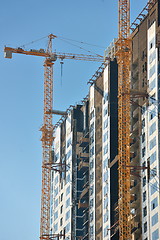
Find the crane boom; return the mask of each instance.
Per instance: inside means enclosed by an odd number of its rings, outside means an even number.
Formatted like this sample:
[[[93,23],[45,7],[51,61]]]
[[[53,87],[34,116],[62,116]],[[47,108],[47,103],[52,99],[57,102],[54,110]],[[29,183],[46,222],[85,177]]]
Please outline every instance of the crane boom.
[[[118,202],[119,210],[119,240],[131,240],[131,224],[129,220],[130,212],[130,168],[128,167],[130,164],[130,72],[131,50],[131,40],[129,39],[130,31],[130,0],[119,0],[119,35],[117,43],[117,49],[118,71],[118,160],[119,164],[118,168],[119,180],[119,198]]]
[[[57,60],[57,58],[62,60],[65,59],[82,60],[91,61],[104,62],[104,61],[104,57],[100,55],[88,55],[82,54],[64,53],[57,52],[51,53],[53,52],[47,52],[43,49],[38,50],[34,49],[27,51],[21,48],[17,48],[5,47],[4,50],[6,59],[7,58],[12,58],[12,53],[16,53],[28,55],[39,56],[43,57],[50,58],[50,60],[55,61]],[[109,60],[109,58],[106,58],[105,60]]]

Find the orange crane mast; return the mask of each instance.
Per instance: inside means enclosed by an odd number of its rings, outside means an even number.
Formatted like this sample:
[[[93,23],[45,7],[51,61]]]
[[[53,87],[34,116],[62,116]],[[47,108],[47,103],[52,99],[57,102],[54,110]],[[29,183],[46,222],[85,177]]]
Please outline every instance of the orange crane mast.
[[[130,0],[119,0],[119,36],[117,42],[117,54],[116,52],[118,63],[118,157],[119,167],[118,165],[119,193],[118,205],[119,209],[119,240],[131,240],[131,224],[129,220],[130,212],[130,167],[129,169],[130,163],[130,72],[131,50],[131,40],[129,39],[130,33]]]
[[[42,152],[43,157],[42,160],[42,182],[41,205],[41,209],[40,232],[40,240],[50,240],[61,237],[65,237],[65,233],[61,234],[50,234],[50,199],[51,171],[54,164],[51,160],[50,155],[51,157],[51,153],[53,142],[53,126],[52,122],[53,100],[53,66],[58,57],[60,60],[67,59],[93,61],[104,62],[104,58],[102,56],[98,55],[72,54],[74,53],[52,53],[52,39],[56,37],[56,36],[50,33],[49,38],[47,52],[42,49],[38,50],[32,49],[30,51],[26,51],[21,48],[17,48],[5,47],[4,50],[6,58],[12,58],[12,53],[16,53],[28,55],[38,56],[45,57],[44,66],[44,106],[43,121],[43,125],[41,129],[42,133],[42,139],[41,137],[43,151]],[[106,58],[105,61],[110,59]]]

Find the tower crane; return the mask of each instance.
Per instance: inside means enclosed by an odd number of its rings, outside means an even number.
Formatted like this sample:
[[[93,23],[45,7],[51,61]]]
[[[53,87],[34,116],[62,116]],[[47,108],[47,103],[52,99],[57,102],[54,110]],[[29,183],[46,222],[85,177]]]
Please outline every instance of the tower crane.
[[[4,50],[6,58],[12,58],[12,53],[16,53],[28,55],[38,56],[45,57],[44,66],[44,104],[43,121],[43,125],[41,129],[42,133],[42,139],[41,137],[42,145],[42,182],[41,205],[41,209],[40,232],[40,240],[51,240],[56,238],[65,237],[65,233],[63,234],[50,234],[50,195],[51,175],[52,163],[50,160],[50,156],[52,148],[53,140],[53,126],[52,121],[53,99],[53,68],[54,62],[58,59],[69,59],[78,60],[93,61],[104,62],[103,56],[97,55],[74,54],[72,53],[60,53],[52,52],[52,39],[57,37],[51,33],[48,37],[49,37],[47,51],[43,49],[38,50],[32,49],[30,51],[26,51],[21,48],[17,48],[5,47]],[[109,59],[104,59],[107,60]]]
[[[118,63],[118,161],[119,165],[118,168],[119,190],[118,209],[119,207],[119,240],[131,240],[131,224],[129,220],[130,212],[130,167],[129,169],[130,163],[130,72],[131,50],[131,41],[129,37],[130,35],[130,0],[119,0],[119,33],[117,43],[117,54],[116,52]]]

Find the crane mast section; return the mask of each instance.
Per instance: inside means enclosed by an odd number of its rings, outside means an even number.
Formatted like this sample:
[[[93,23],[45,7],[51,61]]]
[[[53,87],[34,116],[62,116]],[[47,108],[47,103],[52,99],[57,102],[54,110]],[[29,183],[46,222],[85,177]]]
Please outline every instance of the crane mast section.
[[[118,202],[119,210],[119,240],[131,240],[131,224],[129,220],[130,212],[130,168],[126,166],[130,166],[130,72],[131,50],[131,40],[129,39],[130,31],[130,0],[119,0],[119,37],[117,43],[117,54],[116,52],[118,63],[118,152],[119,168],[118,166],[119,180],[119,198]]]
[[[45,62],[44,63],[44,106],[43,121],[43,125],[41,129],[42,133],[42,140],[41,138],[42,144],[42,184],[41,205],[41,211],[40,232],[40,239],[48,239],[50,238],[46,237],[50,235],[50,201],[51,191],[50,187],[51,183],[51,169],[45,166],[51,162],[51,153],[53,142],[53,133],[52,116],[51,112],[53,108],[53,65],[54,63],[49,59],[51,58],[46,58]],[[50,55],[52,51],[52,38],[53,37],[49,36],[49,40],[47,52],[49,56]]]
[[[35,56],[39,56],[43,57],[50,58],[51,61],[56,61],[58,59],[62,60],[65,59],[81,60],[88,61],[104,62],[104,57],[100,55],[88,55],[82,54],[64,53],[57,52],[51,53],[47,52],[46,53],[44,49],[37,50],[33,49],[34,50],[27,51],[21,48],[17,48],[5,47],[4,50],[6,59],[7,58],[12,58],[12,53],[17,53],[22,54]],[[110,59],[106,58],[105,61]]]

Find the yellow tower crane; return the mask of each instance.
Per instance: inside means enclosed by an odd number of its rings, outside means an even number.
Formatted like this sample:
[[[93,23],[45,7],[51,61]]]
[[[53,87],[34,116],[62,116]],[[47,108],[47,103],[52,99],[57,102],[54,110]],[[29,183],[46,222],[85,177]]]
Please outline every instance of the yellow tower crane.
[[[50,234],[50,194],[51,176],[51,172],[53,164],[50,160],[50,156],[52,148],[53,140],[53,126],[52,122],[53,104],[53,67],[54,63],[57,59],[57,58],[62,60],[65,59],[92,61],[104,62],[104,58],[102,56],[98,55],[72,54],[74,53],[52,53],[52,39],[56,38],[56,36],[50,33],[48,43],[47,52],[42,49],[38,50],[32,49],[30,51],[26,51],[21,48],[17,48],[5,47],[4,50],[6,58],[12,58],[12,53],[16,53],[28,55],[38,56],[45,57],[44,66],[44,106],[43,121],[43,125],[41,129],[42,133],[42,145],[43,153],[42,151],[43,156],[42,163],[42,182],[41,205],[41,209],[40,232],[40,240],[49,240],[56,239],[61,237],[65,238],[65,233],[61,234]]]
[[[131,224],[129,220],[130,212],[130,167],[129,169],[130,163],[130,72],[131,50],[131,41],[129,37],[130,35],[130,0],[119,0],[119,34],[117,44],[117,54],[116,52],[118,63],[118,157],[119,167],[118,165],[119,193],[118,205],[119,211],[119,240],[131,240]]]

